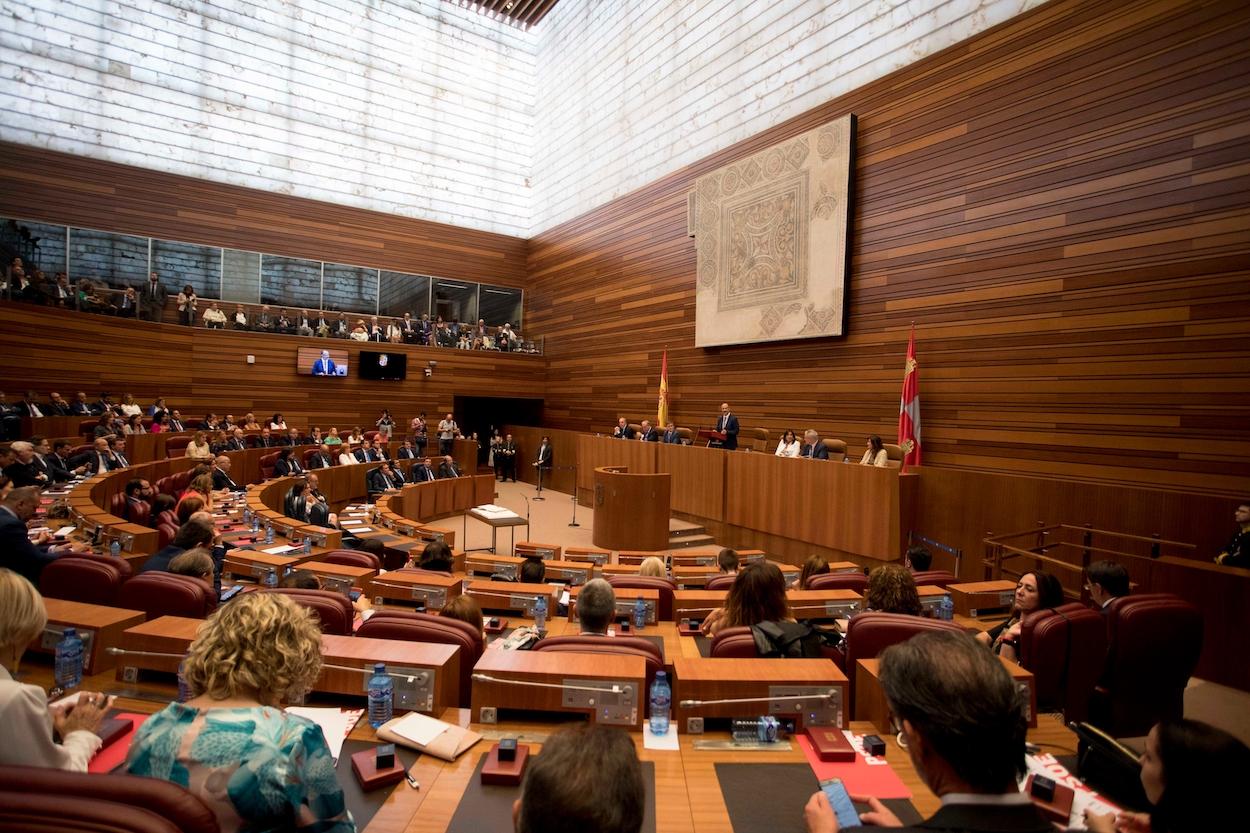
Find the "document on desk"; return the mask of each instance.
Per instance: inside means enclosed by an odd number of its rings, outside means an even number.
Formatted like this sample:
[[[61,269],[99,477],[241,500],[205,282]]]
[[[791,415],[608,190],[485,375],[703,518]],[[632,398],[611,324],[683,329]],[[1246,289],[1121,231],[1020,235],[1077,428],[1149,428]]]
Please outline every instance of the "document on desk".
[[[679,741],[676,723],[670,722],[667,731],[663,734],[658,735],[652,732],[649,726],[645,726],[643,730],[645,749],[656,750],[679,751]]]
[[[261,550],[261,551],[267,554],[279,555],[302,549],[303,548],[287,545],[281,545]]]
[[[303,717],[315,723],[321,728],[331,755],[336,763],[341,753],[344,742],[364,714],[364,710],[346,710],[335,708],[293,707],[286,708],[287,713]]]
[[[408,740],[422,747],[427,746],[450,727],[448,724],[417,712],[411,712],[391,728],[393,732]]]
[[[491,504],[486,504],[474,508],[470,511],[491,519],[505,519],[520,518],[518,514],[507,508]]]

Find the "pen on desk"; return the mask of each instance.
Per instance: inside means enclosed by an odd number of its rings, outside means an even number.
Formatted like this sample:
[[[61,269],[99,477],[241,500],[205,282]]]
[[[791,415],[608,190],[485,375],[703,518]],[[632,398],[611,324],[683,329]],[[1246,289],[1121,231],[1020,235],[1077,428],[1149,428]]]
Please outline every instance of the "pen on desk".
[[[414,789],[420,789],[420,784],[414,774],[417,764],[415,761],[414,763],[409,769],[406,774],[406,780],[410,787]]]

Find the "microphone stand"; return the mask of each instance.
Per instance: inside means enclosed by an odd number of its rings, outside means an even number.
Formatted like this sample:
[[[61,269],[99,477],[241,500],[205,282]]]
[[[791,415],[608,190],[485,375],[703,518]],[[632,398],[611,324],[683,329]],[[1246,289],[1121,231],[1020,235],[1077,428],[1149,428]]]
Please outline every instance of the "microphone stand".
[[[534,464],[538,471],[538,480],[537,493],[533,500],[540,501],[546,500],[542,497],[543,485],[543,476],[544,468],[541,464],[541,459]]]
[[[577,466],[575,465],[571,467],[574,475],[574,485],[572,499],[572,505],[573,505],[571,522],[567,525],[570,527],[580,527],[580,524],[576,520],[576,514],[578,502],[577,497]]]

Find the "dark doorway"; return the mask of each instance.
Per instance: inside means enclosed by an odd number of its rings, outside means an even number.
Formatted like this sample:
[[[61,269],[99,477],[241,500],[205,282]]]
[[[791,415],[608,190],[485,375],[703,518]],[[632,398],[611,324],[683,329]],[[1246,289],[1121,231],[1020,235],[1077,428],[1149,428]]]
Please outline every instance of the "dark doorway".
[[[544,400],[535,398],[491,397],[469,397],[455,396],[454,401],[454,412],[461,431],[466,438],[476,432],[479,439],[479,464],[484,464],[487,459],[490,438],[495,428],[510,425],[541,426]]]

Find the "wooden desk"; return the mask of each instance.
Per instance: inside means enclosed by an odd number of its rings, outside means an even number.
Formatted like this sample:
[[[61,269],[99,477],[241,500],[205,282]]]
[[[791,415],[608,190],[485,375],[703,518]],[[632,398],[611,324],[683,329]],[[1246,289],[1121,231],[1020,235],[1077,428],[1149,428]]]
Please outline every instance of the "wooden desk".
[[[362,697],[367,694],[367,682],[375,663],[384,662],[395,683],[395,709],[439,713],[445,708],[459,703],[460,658],[458,646],[350,636],[322,634],[323,668],[313,690]]]
[[[701,732],[703,718],[730,718],[766,714],[794,717],[802,724],[847,726],[849,718],[847,703],[848,678],[833,663],[823,659],[742,659],[690,657],[679,656],[672,659],[674,675],[674,719],[678,720],[679,732]],[[748,704],[713,701],[761,698],[770,701]]]
[[[716,566],[673,566],[671,570],[672,578],[677,584],[679,590],[698,589],[703,588],[709,579],[721,574]]]
[[[793,616],[798,620],[815,619],[836,619],[847,618],[848,613],[857,612],[862,609],[863,604],[861,595],[854,591],[842,589],[826,590],[799,590],[791,589],[786,592]]]
[[[476,509],[470,509],[467,513],[467,517],[471,517],[486,524],[491,528],[492,542],[488,552],[495,553],[497,549],[497,532],[499,528],[509,528],[511,532],[511,547],[515,549],[515,529],[519,526],[525,526],[528,532],[529,525],[527,520],[514,513],[508,516],[495,516]]]
[[[679,590],[674,593],[674,600],[673,607],[675,620],[679,621],[686,618],[703,619],[711,612],[724,606],[724,602],[729,590]]]
[[[564,561],[587,561],[599,566],[606,564],[611,560],[611,551],[603,549],[580,547],[565,547],[563,554]]]
[[[377,575],[377,570],[372,568],[330,563],[326,563],[315,557],[311,560],[304,561],[299,565],[299,569],[307,570],[317,575],[322,583],[323,589],[338,590],[342,591],[348,588],[356,588],[363,591],[367,588],[371,579]]]
[[[222,570],[223,577],[243,578],[262,583],[266,574],[272,569],[280,580],[288,571],[294,569],[310,557],[299,551],[278,555],[270,554],[254,550],[231,549],[226,552]]]
[[[515,543],[513,550],[514,555],[521,557],[535,557],[546,560],[560,560],[562,556],[562,545],[524,541]]]
[[[572,712],[586,715],[590,721],[633,730],[640,730],[645,709],[646,664],[643,657],[620,655],[519,651],[487,650],[475,666],[472,685],[472,713],[481,723],[496,723],[500,712]],[[547,684],[543,686],[517,685],[514,681],[527,681]]]
[[[616,599],[615,603],[616,619],[628,618],[632,626],[634,609],[636,600],[642,599],[646,607],[646,624],[651,625],[658,623],[659,599],[659,591],[653,589],[615,587],[614,591]],[[577,601],[581,587],[571,587],[568,592],[570,596],[568,614],[570,621],[578,622]]]
[[[879,678],[880,661],[875,658],[857,660],[854,712],[854,720],[868,720],[883,737],[895,734],[890,713]],[[999,657],[1025,699],[1029,728],[1038,726],[1035,683],[1032,673],[1015,663]]]
[[[525,561],[522,557],[496,555],[477,552],[470,552],[465,555],[465,571],[472,575],[483,575],[490,576],[498,574],[511,579],[519,578],[520,566]]]
[[[532,609],[537,598],[544,595],[547,599],[549,617],[555,613],[557,595],[560,589],[553,585],[473,580],[469,582],[464,592],[473,597],[484,610],[520,612],[529,619],[533,617]]]
[[[917,586],[917,592],[922,608],[922,615],[929,618],[940,618],[940,608],[943,601],[951,596],[949,592],[941,586]]]
[[[995,580],[969,583],[950,584],[947,589],[950,594],[956,614],[974,618],[989,613],[1009,610],[1014,604],[1016,582],[1005,580]]]
[[[649,551],[627,550],[622,550],[618,552],[616,563],[622,566],[631,566],[635,569],[644,561],[649,558],[655,557],[667,563],[670,553],[666,550]],[[713,556],[713,563],[715,563],[715,557]]]
[[[27,648],[31,652],[54,654],[56,643],[62,639],[64,628],[74,627],[84,642],[84,674],[91,675],[114,669],[118,660],[106,650],[120,645],[124,631],[143,622],[146,616],[143,612],[44,597],[44,603],[48,616],[48,623],[44,630]]]
[[[594,565],[589,562],[568,561],[560,560],[549,560],[544,562],[545,570],[545,581],[549,582],[556,581],[577,585],[584,584],[593,577]]]
[[[388,572],[384,575],[370,578],[367,591],[375,606],[394,605],[423,607],[429,611],[438,611],[449,601],[462,593],[463,579],[458,576],[447,576],[432,572],[400,570]]]

